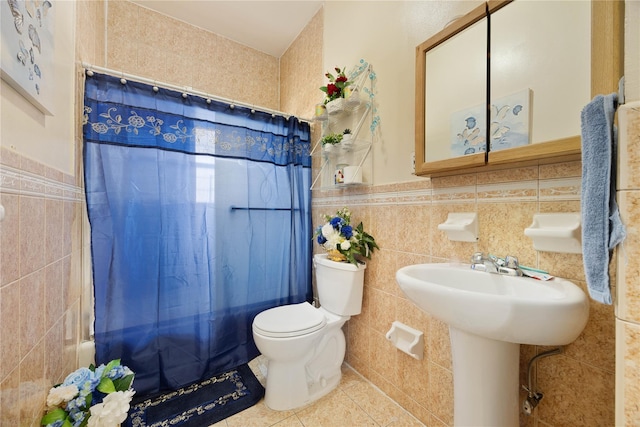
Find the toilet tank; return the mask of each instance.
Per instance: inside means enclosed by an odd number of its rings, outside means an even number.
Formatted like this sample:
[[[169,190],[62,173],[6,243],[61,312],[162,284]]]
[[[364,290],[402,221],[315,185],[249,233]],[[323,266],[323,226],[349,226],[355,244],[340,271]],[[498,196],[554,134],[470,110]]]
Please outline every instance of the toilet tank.
[[[358,268],[354,264],[343,262],[335,262],[328,259],[326,254],[318,254],[314,256],[314,262],[316,281],[319,301],[321,306],[326,310],[332,313],[342,316],[348,316],[360,314],[362,305],[364,274],[366,268],[366,264],[359,264]]]

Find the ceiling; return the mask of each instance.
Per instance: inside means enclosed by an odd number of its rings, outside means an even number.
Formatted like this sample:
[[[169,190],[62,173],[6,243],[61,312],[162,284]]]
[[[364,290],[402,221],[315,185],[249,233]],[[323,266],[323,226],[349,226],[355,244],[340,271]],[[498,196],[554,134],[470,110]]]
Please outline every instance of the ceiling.
[[[262,0],[238,0],[234,1],[214,0],[131,0],[139,5],[220,35],[239,43],[250,47],[278,58],[284,53],[306,25],[321,7],[324,1],[308,0],[292,0],[284,1]]]

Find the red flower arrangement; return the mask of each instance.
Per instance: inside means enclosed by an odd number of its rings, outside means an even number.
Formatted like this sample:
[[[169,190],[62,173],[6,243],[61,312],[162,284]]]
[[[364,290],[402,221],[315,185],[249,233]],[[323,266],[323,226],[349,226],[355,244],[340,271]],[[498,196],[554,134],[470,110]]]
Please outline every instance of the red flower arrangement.
[[[331,101],[340,98],[344,98],[344,89],[351,84],[346,76],[344,72],[344,67],[342,70],[336,67],[334,71],[338,74],[335,76],[329,72],[324,75],[329,79],[329,83],[325,86],[321,87],[320,90],[327,94],[323,103],[326,104]]]

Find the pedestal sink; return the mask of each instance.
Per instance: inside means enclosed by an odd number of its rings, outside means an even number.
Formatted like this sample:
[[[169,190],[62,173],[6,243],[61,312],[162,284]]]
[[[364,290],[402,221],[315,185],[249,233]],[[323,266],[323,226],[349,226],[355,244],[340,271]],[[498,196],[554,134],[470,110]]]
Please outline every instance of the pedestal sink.
[[[565,345],[575,340],[583,330],[588,318],[589,304],[586,295],[577,285],[558,277],[548,281],[539,281],[531,278],[508,276],[476,271],[464,264],[418,264],[400,268],[396,274],[396,280],[407,297],[422,310],[449,325],[452,349],[454,384],[454,426],[519,426],[518,392],[519,344],[554,346]]]

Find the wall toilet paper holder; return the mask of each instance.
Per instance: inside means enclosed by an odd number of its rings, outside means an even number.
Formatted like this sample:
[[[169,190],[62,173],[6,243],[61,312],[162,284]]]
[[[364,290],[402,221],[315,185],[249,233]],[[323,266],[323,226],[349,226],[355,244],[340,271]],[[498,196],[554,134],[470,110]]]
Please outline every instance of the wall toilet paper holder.
[[[423,359],[424,351],[424,336],[423,332],[410,327],[398,321],[394,321],[392,324],[391,329],[387,332],[386,337],[396,347],[407,354],[416,359],[421,360]]]

